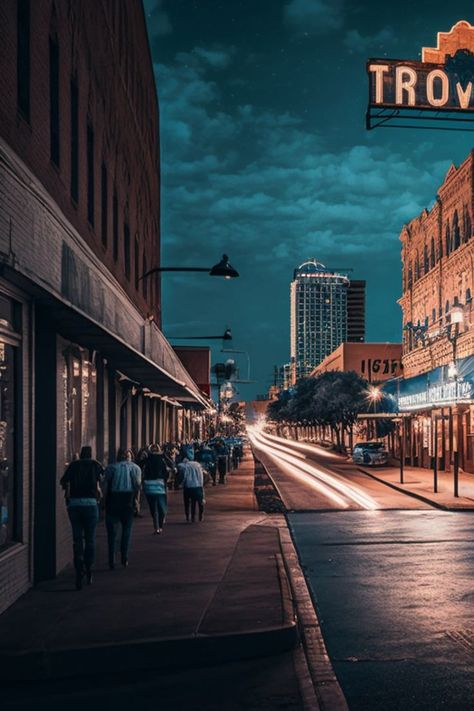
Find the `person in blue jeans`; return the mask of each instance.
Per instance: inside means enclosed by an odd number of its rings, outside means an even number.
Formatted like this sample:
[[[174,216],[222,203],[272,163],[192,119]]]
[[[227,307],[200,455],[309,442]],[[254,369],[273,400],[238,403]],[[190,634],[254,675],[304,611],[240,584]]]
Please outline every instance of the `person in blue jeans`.
[[[169,474],[167,466],[159,445],[155,444],[150,446],[150,450],[144,468],[143,490],[147,500],[153,522],[155,535],[162,533],[167,511],[167,482]]]
[[[100,497],[100,481],[104,470],[97,460],[92,459],[92,450],[90,446],[83,446],[78,460],[72,462],[67,468],[60,482],[65,491],[65,495],[68,513],[72,528],[76,590],[82,589],[82,583],[85,574],[88,584],[92,584],[92,568],[95,558],[96,527],[99,519],[98,504]]]
[[[121,539],[120,543],[121,557],[121,562],[124,568],[128,566],[128,558],[134,514],[134,502],[141,484],[141,471],[139,466],[133,462],[134,456],[132,451],[119,449],[117,456],[117,462],[108,465],[105,471],[103,488],[105,497],[106,525],[108,540],[108,551],[109,567],[112,571],[115,567],[116,538],[118,526],[121,525]]]

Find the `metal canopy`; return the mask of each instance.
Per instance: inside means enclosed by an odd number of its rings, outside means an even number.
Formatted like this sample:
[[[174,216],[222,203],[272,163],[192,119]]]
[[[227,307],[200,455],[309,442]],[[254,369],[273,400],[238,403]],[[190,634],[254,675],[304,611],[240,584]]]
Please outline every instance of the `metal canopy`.
[[[369,104],[366,115],[366,127],[368,131],[377,128],[421,128],[427,130],[465,131],[474,132],[474,115],[472,110],[443,111],[404,107],[385,107]]]

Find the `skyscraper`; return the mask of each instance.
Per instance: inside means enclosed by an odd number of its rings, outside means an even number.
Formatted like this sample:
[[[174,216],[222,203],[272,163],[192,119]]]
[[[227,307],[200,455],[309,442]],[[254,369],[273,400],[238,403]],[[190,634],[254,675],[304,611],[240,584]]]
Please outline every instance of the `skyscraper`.
[[[351,280],[347,292],[347,314],[348,318],[347,329],[347,342],[365,342],[365,292],[366,284],[365,280]]]
[[[347,340],[347,295],[349,280],[346,276],[331,271],[315,260],[310,260],[300,265],[294,272],[294,276],[290,286],[291,348],[291,360],[293,368],[293,382],[309,375],[314,368],[342,342]]]

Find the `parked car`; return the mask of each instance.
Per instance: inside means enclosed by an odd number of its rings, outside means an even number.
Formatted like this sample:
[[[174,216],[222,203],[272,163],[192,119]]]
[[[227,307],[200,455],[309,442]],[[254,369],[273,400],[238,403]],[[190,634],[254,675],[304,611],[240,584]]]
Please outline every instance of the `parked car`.
[[[352,459],[354,463],[371,466],[387,464],[388,458],[388,452],[382,442],[363,442],[355,444],[352,454]]]

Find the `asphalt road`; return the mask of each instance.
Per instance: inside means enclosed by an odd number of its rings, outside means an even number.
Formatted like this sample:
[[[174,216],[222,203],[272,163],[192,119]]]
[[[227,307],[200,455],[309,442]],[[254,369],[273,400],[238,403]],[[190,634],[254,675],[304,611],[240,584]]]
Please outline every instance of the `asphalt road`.
[[[360,511],[290,514],[289,518],[302,565],[311,588],[327,648],[351,711],[374,711],[458,709],[465,711],[474,707],[474,514],[436,511]]]
[[[272,477],[290,513],[289,521],[304,572],[310,587],[328,652],[351,711],[411,711],[444,709],[466,711],[474,707],[474,513],[447,513],[433,508],[364,475],[351,463],[312,445],[281,440],[257,431],[251,434],[254,450]]]
[[[429,505],[395,490],[363,473],[351,462],[346,459],[315,446],[283,439],[250,429],[249,433],[256,456],[261,460],[277,487],[287,509],[291,511],[308,511],[402,509],[432,510]]]

